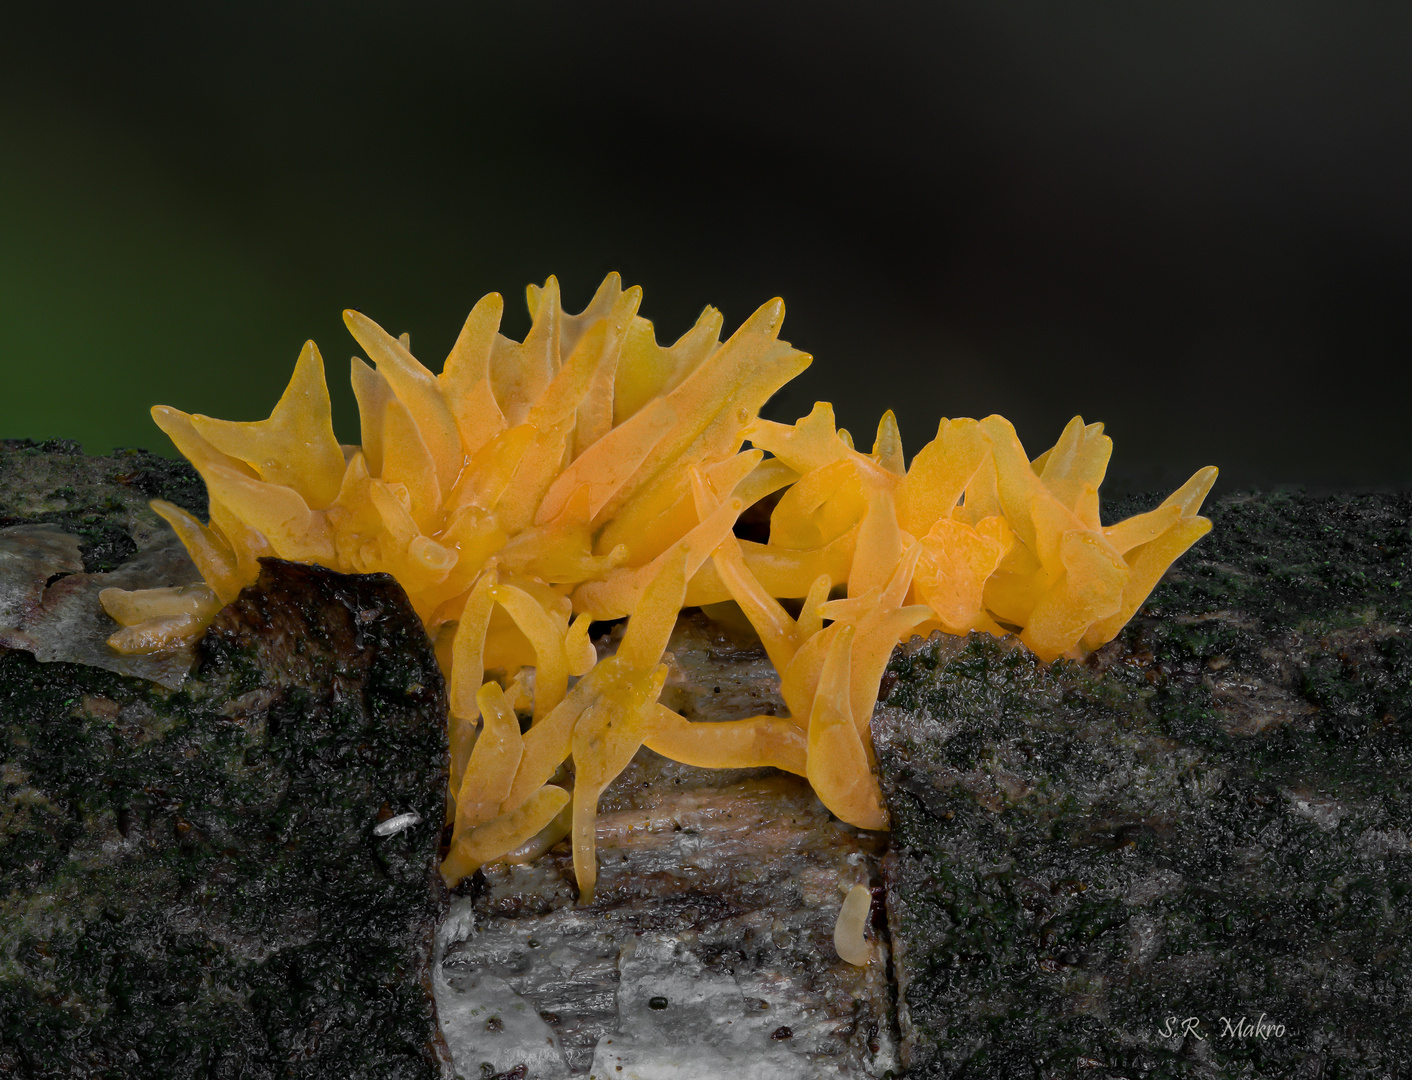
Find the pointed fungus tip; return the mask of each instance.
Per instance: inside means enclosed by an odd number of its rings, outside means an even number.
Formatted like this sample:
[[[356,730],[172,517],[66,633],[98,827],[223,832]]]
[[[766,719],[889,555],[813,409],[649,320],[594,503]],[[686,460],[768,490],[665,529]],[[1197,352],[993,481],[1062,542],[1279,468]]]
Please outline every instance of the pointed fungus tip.
[[[762,306],[757,313],[760,318],[761,325],[760,329],[767,333],[777,333],[783,321],[785,314],[785,303],[783,299],[777,296]],[[755,317],[751,317],[753,322]]]

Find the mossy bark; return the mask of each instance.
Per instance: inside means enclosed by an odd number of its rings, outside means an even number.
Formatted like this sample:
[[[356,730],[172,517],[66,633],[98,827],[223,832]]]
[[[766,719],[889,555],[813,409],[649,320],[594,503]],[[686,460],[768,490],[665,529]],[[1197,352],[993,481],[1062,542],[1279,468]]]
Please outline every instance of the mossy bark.
[[[1276,494],[1231,498],[1210,509],[1214,531],[1178,564],[1119,638],[1083,663],[1042,664],[1020,646],[982,636],[915,643],[893,657],[874,725],[893,828],[893,851],[885,862],[906,1061],[913,1076],[1387,1077],[1412,1071],[1412,573],[1411,498],[1401,495],[1324,497]]]
[[[402,589],[387,575],[354,576],[269,560],[260,581],[220,614],[198,650],[198,666],[177,690],[87,665],[39,662],[27,651],[0,649],[0,1075],[21,1078],[432,1078],[448,1074],[429,984],[430,951],[446,898],[436,867],[446,785],[445,688],[429,642]],[[170,493],[159,469],[115,481],[104,475],[123,461],[77,458],[67,465],[60,451],[32,447],[32,471],[98,470],[93,488],[71,485],[81,511],[27,504],[18,482],[25,448],[9,447],[2,465],[7,523],[38,518],[67,528],[96,527],[115,550],[128,544],[145,507],[127,505],[125,482],[142,495]],[[416,822],[385,836],[374,830],[379,822],[410,813]],[[157,475],[150,492],[130,477]]]

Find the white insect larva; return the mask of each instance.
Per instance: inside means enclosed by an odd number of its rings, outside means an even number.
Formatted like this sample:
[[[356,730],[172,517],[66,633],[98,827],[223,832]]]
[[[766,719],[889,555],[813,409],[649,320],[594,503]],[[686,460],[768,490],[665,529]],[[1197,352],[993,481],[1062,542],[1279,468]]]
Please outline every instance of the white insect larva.
[[[415,811],[408,811],[389,818],[379,823],[373,827],[372,831],[375,836],[384,837],[394,835],[420,823],[423,818]]]
[[[834,934],[834,942],[837,955],[846,962],[856,966],[865,966],[870,958],[872,949],[865,939],[864,932],[871,905],[871,891],[866,885],[855,884],[844,900],[836,922]]]

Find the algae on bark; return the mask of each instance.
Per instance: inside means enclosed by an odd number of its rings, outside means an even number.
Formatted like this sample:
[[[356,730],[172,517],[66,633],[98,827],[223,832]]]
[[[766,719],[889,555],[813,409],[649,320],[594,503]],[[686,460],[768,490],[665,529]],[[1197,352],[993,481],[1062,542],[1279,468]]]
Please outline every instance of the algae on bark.
[[[195,662],[190,647],[149,655],[120,654],[106,644],[116,625],[97,601],[103,588],[143,589],[199,583],[200,575],[173,531],[147,506],[151,497],[163,497],[204,515],[207,497],[200,479],[186,462],[171,462],[140,450],[118,451],[111,457],[84,457],[75,444],[57,439],[40,445],[28,440],[0,440],[0,648],[23,649],[43,662],[68,661],[153,680],[175,690]]]
[[[352,576],[270,560],[260,580],[222,613],[201,645],[197,670],[174,691],[148,680],[69,662],[41,663],[21,648],[0,650],[0,1074],[21,1078],[360,1077],[375,1080],[445,1076],[448,1065],[429,988],[430,949],[446,898],[436,868],[446,788],[445,687],[429,643],[401,588],[386,575]],[[70,447],[8,444],[0,449],[0,524],[46,523],[77,535],[84,571],[102,573],[130,564],[159,541],[158,522],[144,504],[156,494],[202,510],[188,467],[139,454],[85,459]],[[409,813],[417,823],[392,833],[378,824]]]
[[[221,614],[202,645],[202,664],[180,692],[70,663],[40,664],[20,650],[0,655],[0,714],[4,728],[4,799],[0,832],[0,1070],[17,1077],[433,1077],[442,1075],[427,974],[432,935],[443,904],[435,867],[445,791],[444,686],[419,623],[396,583],[270,561],[260,582]],[[411,811],[420,822],[390,836],[374,833],[379,821]]]
[[[981,636],[914,643],[894,656],[873,723],[893,824],[893,851],[886,861],[905,1060],[915,1076],[1384,1077],[1412,1070],[1412,601],[1412,499],[1399,495],[1319,498],[1279,494],[1228,499],[1209,510],[1215,529],[1168,576],[1133,623],[1087,662],[1043,665],[1021,647]]]

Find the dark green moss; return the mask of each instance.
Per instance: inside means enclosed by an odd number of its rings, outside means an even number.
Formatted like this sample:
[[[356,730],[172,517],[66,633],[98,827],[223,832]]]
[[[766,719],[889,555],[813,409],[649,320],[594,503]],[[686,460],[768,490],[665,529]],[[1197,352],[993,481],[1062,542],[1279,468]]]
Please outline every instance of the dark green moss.
[[[1232,499],[1211,509],[1214,532],[1178,565],[1120,637],[1085,663],[1040,664],[1024,649],[983,637],[904,650],[894,657],[876,729],[895,846],[888,865],[890,914],[914,1075],[939,1077],[1106,1076],[1384,1077],[1412,1071],[1412,847],[1412,660],[1407,592],[1412,502],[1407,496],[1310,497],[1285,494]],[[1285,1028],[1282,1036],[1231,1038],[1221,1022],[1262,1015]],[[1162,1035],[1188,1017],[1199,1017],[1201,1038]]]
[[[0,834],[0,1075],[20,1077],[367,1077],[438,1077],[434,1008],[426,981],[431,939],[444,898],[435,869],[445,790],[445,691],[431,648],[401,589],[386,575],[355,577],[269,560],[261,580],[220,616],[203,643],[201,666],[178,693],[93,668],[36,662],[23,651],[0,654],[0,713],[5,769]],[[411,810],[421,823],[386,838],[371,832],[379,820]]]

